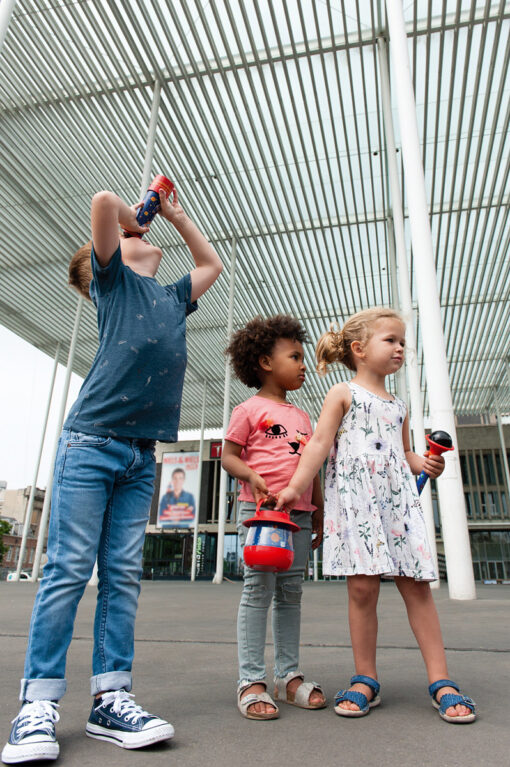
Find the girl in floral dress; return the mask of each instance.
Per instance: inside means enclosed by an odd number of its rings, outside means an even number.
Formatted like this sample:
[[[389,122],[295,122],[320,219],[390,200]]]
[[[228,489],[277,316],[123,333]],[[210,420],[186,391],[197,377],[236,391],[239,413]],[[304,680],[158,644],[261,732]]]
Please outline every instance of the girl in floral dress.
[[[316,348],[317,368],[323,375],[329,363],[340,362],[356,373],[351,382],[334,385],[326,396],[317,429],[305,448],[289,486],[279,493],[278,508],[292,506],[330,453],[326,475],[323,573],[347,576],[350,630],[356,672],[348,689],[339,691],[335,699],[335,712],[341,716],[362,717],[380,703],[376,666],[377,608],[381,576],[392,576],[405,602],[410,624],[417,640],[426,666],[432,703],[444,720],[453,723],[467,723],[475,720],[475,706],[471,699],[459,694],[459,687],[449,679],[440,626],[429,583],[437,577],[427,537],[425,524],[413,476],[424,470],[434,479],[445,469],[443,456],[420,456],[411,451],[406,403],[386,392],[385,377],[397,372],[404,360],[405,326],[400,315],[391,309],[375,308],[354,314],[339,333],[331,329],[321,337]]]

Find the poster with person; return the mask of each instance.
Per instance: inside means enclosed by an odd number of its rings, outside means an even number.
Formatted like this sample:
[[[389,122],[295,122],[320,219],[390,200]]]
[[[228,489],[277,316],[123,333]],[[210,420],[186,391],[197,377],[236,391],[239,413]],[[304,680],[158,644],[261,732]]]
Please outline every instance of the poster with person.
[[[196,510],[196,499],[198,495],[198,476],[199,452],[181,453],[163,453],[162,458],[162,465],[158,511],[157,526],[161,528],[190,528],[194,526]]]

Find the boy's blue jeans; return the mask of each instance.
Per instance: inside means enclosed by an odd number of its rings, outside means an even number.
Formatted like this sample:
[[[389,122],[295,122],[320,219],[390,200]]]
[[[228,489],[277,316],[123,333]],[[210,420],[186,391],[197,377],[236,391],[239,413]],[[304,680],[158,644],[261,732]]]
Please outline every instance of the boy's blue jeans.
[[[77,606],[91,575],[97,557],[99,585],[94,627],[94,643],[91,685],[91,694],[124,688],[130,691],[132,682],[131,667],[134,654],[134,624],[140,587],[142,552],[145,532],[153,491],[155,472],[154,443],[148,440],[112,438],[63,430],[56,457],[46,564],[33,609],[20,698],[29,701],[40,699],[59,700],[66,690],[65,670],[67,649],[71,641]]]
[[[311,512],[292,511],[291,518],[301,528],[299,532],[293,533],[294,559],[290,569],[281,573],[260,572],[244,566],[244,585],[239,608],[237,629],[239,665],[239,686],[264,681],[266,672],[264,658],[268,607],[273,602],[272,619],[275,659],[274,673],[276,677],[283,678],[291,671],[298,671],[301,613],[301,601],[303,576],[311,544],[312,524]],[[241,524],[255,514],[256,504],[243,501],[238,514],[237,528],[243,547],[248,529]]]

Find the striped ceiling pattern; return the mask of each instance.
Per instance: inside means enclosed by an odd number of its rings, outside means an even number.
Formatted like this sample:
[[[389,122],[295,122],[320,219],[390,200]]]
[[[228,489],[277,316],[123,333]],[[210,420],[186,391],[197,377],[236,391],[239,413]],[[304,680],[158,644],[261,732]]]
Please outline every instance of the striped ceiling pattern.
[[[225,265],[223,274],[188,321],[189,366],[185,384],[181,429],[199,426],[203,381],[208,380],[207,425],[219,426],[222,419],[230,262],[236,245],[234,327],[238,327],[255,314],[291,313],[303,320],[312,343],[307,345],[308,379],[296,400],[316,415],[325,391],[346,372],[337,369],[321,380],[313,371],[313,343],[332,321],[342,322],[351,312],[377,304],[398,304],[390,257],[389,224],[393,202],[389,197],[377,40],[388,40],[384,2],[361,0],[17,0],[0,55],[0,203],[4,225],[0,234],[0,322],[52,356],[58,341],[68,349],[77,296],[66,284],[69,257],[88,237],[89,200],[96,190],[108,188],[134,203],[139,197],[155,83],[162,87],[151,172],[167,174],[175,181],[184,208],[215,246]],[[420,0],[404,5],[454,406],[458,415],[493,412],[495,395],[504,412],[510,412],[508,377],[510,306],[509,210],[510,2]],[[188,253],[169,223],[156,221],[150,236],[165,252],[158,279],[169,283],[191,267]],[[85,306],[74,370],[85,376],[95,352],[97,337],[93,307]],[[400,173],[412,291],[416,297],[406,201],[404,172]],[[231,405],[246,397],[244,386],[234,380]],[[417,337],[426,316],[415,307]],[[418,352],[426,403],[426,376],[419,344]],[[397,153],[400,147],[398,116],[394,107]]]

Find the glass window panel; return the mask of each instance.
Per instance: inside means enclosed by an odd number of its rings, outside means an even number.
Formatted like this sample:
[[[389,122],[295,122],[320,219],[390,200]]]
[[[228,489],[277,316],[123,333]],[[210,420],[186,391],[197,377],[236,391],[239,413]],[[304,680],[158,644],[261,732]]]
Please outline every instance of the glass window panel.
[[[502,553],[501,546],[499,542],[492,542],[486,544],[486,554],[488,559],[495,560],[502,560]]]
[[[496,453],[495,458],[496,469],[497,475],[497,481],[501,484],[503,484],[504,480],[503,479],[503,474],[501,457],[499,453]]]
[[[496,484],[496,477],[493,458],[492,454],[488,453],[483,453],[483,465],[485,473],[485,479],[487,484]]]
[[[226,534],[224,541],[224,567],[227,575],[236,575],[240,573],[242,569],[242,562],[241,549],[238,536],[237,534]]]
[[[475,458],[476,466],[479,484],[484,484],[484,477],[482,467],[481,455],[477,454],[476,453]]]
[[[468,456],[468,460],[470,473],[471,484],[478,484],[477,479],[477,477],[475,469],[474,458],[473,454],[470,453]]]
[[[502,557],[505,558],[510,558],[510,541],[503,539],[501,543]]]
[[[487,498],[487,494],[485,492],[481,492],[480,494],[481,506],[481,515],[483,519],[484,519],[488,518],[489,514]]]
[[[500,500],[499,493],[495,492],[491,492],[487,495],[489,495],[491,499],[491,503],[493,507],[493,511],[492,516],[501,517],[501,513]]]
[[[469,485],[469,478],[467,464],[467,457],[461,453],[460,458],[460,463],[461,471],[463,482],[464,484]]]

